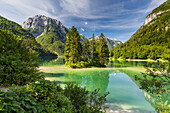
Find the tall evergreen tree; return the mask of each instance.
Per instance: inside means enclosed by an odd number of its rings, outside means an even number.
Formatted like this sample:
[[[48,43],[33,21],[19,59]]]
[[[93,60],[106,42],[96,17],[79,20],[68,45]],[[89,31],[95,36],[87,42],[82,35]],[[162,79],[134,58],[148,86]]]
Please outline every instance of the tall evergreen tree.
[[[109,53],[108,46],[104,38],[104,36],[102,32],[99,38],[99,42],[98,51],[99,62],[100,60],[101,65],[103,65],[108,62],[109,58]]]
[[[82,49],[82,45],[80,41],[80,36],[76,28],[73,26],[69,31],[69,33],[67,35],[67,39],[65,47],[65,52],[64,54],[65,58],[67,64],[67,62],[71,63],[75,63],[80,61],[81,59]]]
[[[84,51],[84,57],[85,59],[83,60],[88,61],[90,58],[90,53],[91,55],[90,48],[89,40],[86,40],[85,46],[84,49],[85,53]]]
[[[90,40],[91,46],[91,59],[93,62],[94,58],[95,46],[95,44],[94,33],[91,41]]]
[[[64,53],[65,61],[66,63],[70,62],[69,57],[70,59],[70,55],[71,41],[71,31],[70,28],[67,34],[67,39],[65,43],[65,49]]]

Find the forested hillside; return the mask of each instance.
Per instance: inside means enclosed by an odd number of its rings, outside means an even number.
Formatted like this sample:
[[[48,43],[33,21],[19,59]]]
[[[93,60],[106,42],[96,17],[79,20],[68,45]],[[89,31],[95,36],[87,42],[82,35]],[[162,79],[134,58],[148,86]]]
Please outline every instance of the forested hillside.
[[[141,26],[141,27],[128,41],[123,44],[122,44],[111,50],[111,57],[117,58],[130,59],[160,59],[158,58],[165,59],[169,59],[170,57],[170,16],[170,11],[168,10],[160,14],[146,25]],[[170,8],[169,6],[170,0],[168,0],[168,1],[161,5],[160,7],[164,6],[163,7],[163,9],[169,9]],[[161,10],[162,8],[159,8],[159,7],[155,9],[157,10],[153,10],[153,12],[159,12],[158,9]]]
[[[53,58],[57,58],[57,55],[54,54],[49,52],[50,51],[47,51],[43,49],[42,48],[36,41],[33,35],[24,29],[18,24],[5,18],[0,16],[0,29],[9,31],[9,32],[14,34],[15,35],[19,37],[19,40],[22,40],[23,43],[23,47],[24,45],[27,49],[36,51],[38,52],[40,57],[43,59],[47,59],[48,56],[50,59]]]

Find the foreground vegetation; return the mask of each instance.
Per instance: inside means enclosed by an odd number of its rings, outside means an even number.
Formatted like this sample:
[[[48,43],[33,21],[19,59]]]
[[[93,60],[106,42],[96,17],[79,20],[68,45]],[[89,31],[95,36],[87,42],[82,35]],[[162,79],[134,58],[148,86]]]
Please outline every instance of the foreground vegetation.
[[[52,113],[59,112],[65,113],[70,112],[89,112],[93,113],[105,111],[106,107],[104,105],[108,92],[102,96],[98,94],[99,90],[95,90],[94,92],[90,92],[85,89],[87,88],[82,88],[77,85],[71,83],[66,85],[64,89],[62,88],[55,82],[44,80],[44,76],[37,70],[38,66],[37,61],[38,55],[35,51],[31,51],[23,45],[23,41],[18,37],[4,30],[0,30],[0,50],[2,50],[0,56],[0,87],[7,87],[8,91],[0,90],[0,112],[3,113],[9,112],[16,113],[20,112],[23,113],[25,112],[44,113],[48,112]]]
[[[71,83],[66,85],[64,89],[63,89],[55,82],[53,82],[45,80],[39,80],[34,83],[30,83],[29,85],[21,87],[22,88],[11,88],[7,91],[4,91],[0,90],[0,112],[4,113],[9,112],[23,112],[46,113],[46,112],[53,113],[59,112],[64,113],[73,112],[77,113],[88,112],[93,113],[105,111],[107,107],[103,106],[106,100],[106,95],[107,97],[108,93],[102,96],[98,94],[98,90],[94,90],[96,91],[90,93],[85,89]]]
[[[80,41],[80,36],[76,28],[73,26],[69,31],[67,35],[68,38],[67,39],[65,45],[64,57],[65,57],[66,66],[73,68],[91,67],[92,66],[104,67],[105,65],[105,63],[107,63],[109,59],[109,52],[107,44],[104,38],[104,36],[102,32],[98,40],[95,40],[94,37],[94,33],[92,39],[91,38],[90,43],[87,39],[85,45],[82,45]]]

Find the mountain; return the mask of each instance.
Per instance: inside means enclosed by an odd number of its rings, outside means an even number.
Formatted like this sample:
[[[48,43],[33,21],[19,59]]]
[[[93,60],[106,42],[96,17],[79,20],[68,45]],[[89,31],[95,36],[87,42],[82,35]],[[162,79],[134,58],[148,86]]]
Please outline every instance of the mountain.
[[[109,51],[110,50],[121,44],[123,43],[120,41],[110,39],[106,37],[104,37],[108,46]],[[95,36],[95,40],[99,39],[99,37],[97,36]],[[91,39],[92,38],[88,39],[91,40]]]
[[[158,58],[165,59],[170,59],[170,16],[170,0],[167,0],[166,2],[161,5],[157,8],[152,11],[146,18],[145,23],[137,30],[135,34],[133,34],[131,38],[126,42],[122,44],[111,50],[111,56],[116,58],[143,59],[148,59],[146,58],[153,59],[160,59]]]
[[[0,17],[0,29],[2,29],[7,30],[15,35],[20,37],[23,42],[23,45],[27,47],[26,48],[30,49],[34,48],[33,49],[38,52],[40,57],[43,59],[47,59],[47,57],[53,58],[57,58],[57,55],[55,54],[53,54],[48,51],[43,50],[39,44],[37,44],[37,43],[34,36],[26,30],[24,29],[18,24],[5,18],[1,16]]]
[[[49,17],[47,17],[43,15],[37,15],[34,17],[30,17],[25,21],[23,22],[22,27],[32,34],[40,45],[44,48],[42,49],[48,50],[53,53],[60,55],[63,55],[64,53],[64,49],[65,45],[66,35],[68,32],[68,28],[65,27],[61,22],[56,20]],[[117,41],[109,39],[110,38],[105,38],[109,48],[109,50],[113,48],[122,43],[121,41]],[[84,45],[87,39],[83,34],[80,34],[80,39],[83,45]]]
[[[82,34],[80,34],[80,40],[83,46],[84,44],[85,46],[86,40],[89,40]]]
[[[64,45],[66,37],[67,32],[68,34],[68,29],[66,27],[65,28],[61,22],[56,20],[49,17],[47,17],[43,15],[36,15],[35,17],[31,17],[26,20],[23,24],[22,27],[35,36],[37,41],[43,48],[59,55],[63,55],[64,51]]]
[[[116,47],[121,44],[123,43],[120,41],[110,39],[105,37],[106,42],[108,46],[109,51],[110,50]]]

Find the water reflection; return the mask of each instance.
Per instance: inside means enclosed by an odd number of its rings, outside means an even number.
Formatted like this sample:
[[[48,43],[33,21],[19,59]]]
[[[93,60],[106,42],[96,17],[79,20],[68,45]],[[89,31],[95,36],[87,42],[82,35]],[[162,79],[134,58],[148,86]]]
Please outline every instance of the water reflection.
[[[51,80],[54,80],[54,77],[55,79],[56,77],[55,81],[56,80],[67,82],[75,82],[81,86],[81,87],[85,87],[90,91],[94,91],[96,89],[100,88],[100,93],[105,93],[107,89],[109,81],[109,74],[115,72],[113,71],[117,72],[114,70],[80,70],[82,71],[76,70],[68,70],[63,73],[46,73],[46,77]]]
[[[56,70],[49,73],[46,73],[46,79],[51,80],[55,80],[56,81],[64,87],[64,83],[65,84],[69,82],[75,82],[81,86],[81,87],[85,87],[90,91],[94,91],[94,89],[96,89],[100,88],[100,93],[104,94],[104,93],[109,91],[110,93],[107,98],[108,102],[107,100],[106,106],[107,104],[113,111],[114,112],[118,111],[121,112],[131,112],[135,113],[142,112],[153,112],[154,110],[150,103],[145,100],[145,96],[142,90],[140,90],[138,86],[141,85],[135,80],[134,75],[136,75],[141,76],[141,72],[137,71],[132,71],[132,70],[117,68],[107,69],[101,69],[85,70],[87,69],[81,70],[69,70],[58,67],[54,66]],[[123,62],[122,65],[125,66],[131,65],[142,66],[143,64],[141,63]],[[118,63],[120,62],[115,62]]]
[[[136,84],[136,83],[131,80],[134,80],[132,76],[129,77],[128,74],[130,74],[130,72],[122,69],[123,70],[111,69],[103,69],[101,70],[65,70],[65,72],[63,73],[51,73],[53,74],[47,73],[46,76],[47,74],[47,79],[51,80],[55,80],[59,81],[60,84],[64,84],[68,82],[75,82],[81,86],[81,87],[85,87],[90,91],[94,91],[94,89],[96,89],[101,88],[100,93],[104,94],[104,93],[109,91],[110,93],[107,98],[107,100],[108,100],[106,105],[110,107],[110,109],[114,110],[115,111],[117,110],[123,112],[137,112],[135,113],[142,112],[150,112],[154,111],[154,109],[145,99],[145,97],[143,93]]]
[[[111,60],[113,61],[109,61],[108,66],[111,67],[144,67],[144,65],[148,64],[151,62],[143,61],[133,61],[119,60]]]

